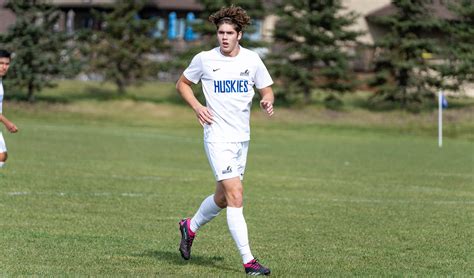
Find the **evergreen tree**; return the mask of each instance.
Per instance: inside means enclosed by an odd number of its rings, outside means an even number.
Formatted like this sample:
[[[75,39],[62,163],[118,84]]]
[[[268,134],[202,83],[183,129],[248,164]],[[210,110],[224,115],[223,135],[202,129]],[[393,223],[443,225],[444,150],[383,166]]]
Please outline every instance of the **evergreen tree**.
[[[397,10],[394,14],[379,17],[371,20],[387,28],[387,33],[374,44],[379,52],[375,65],[376,76],[371,85],[377,88],[377,92],[369,101],[375,106],[397,106],[413,110],[418,110],[426,103],[432,103],[435,99],[435,90],[443,85],[442,78],[435,70],[435,64],[429,59],[425,59],[429,55],[436,55],[440,53],[439,44],[431,34],[440,32],[440,21],[434,17],[426,0],[393,0],[392,4]]]
[[[27,0],[16,0],[7,2],[6,7],[12,10],[16,16],[16,22],[8,30],[6,34],[0,36],[0,42],[14,53],[11,69],[8,79],[13,86],[22,89],[27,89],[27,99],[32,102],[35,97],[35,93],[42,90],[45,87],[52,87],[56,84],[52,81],[59,76],[74,73],[73,67],[78,65],[71,57],[72,48],[67,43],[69,38],[64,32],[57,30],[57,24],[61,13],[49,5],[44,4],[45,1]]]
[[[143,80],[156,74],[158,64],[152,61],[151,56],[166,48],[166,46],[161,39],[153,37],[157,20],[140,18],[139,13],[144,6],[145,1],[117,1],[114,6],[111,12],[95,13],[96,18],[101,24],[101,29],[94,32],[90,37],[83,50],[89,62],[88,71],[93,73],[102,75],[105,81],[110,81],[116,84],[119,93],[124,94],[127,86],[134,85],[139,85]]]
[[[460,85],[466,82],[474,82],[474,2],[470,0],[460,0],[449,5],[450,9],[454,12],[456,19],[444,22],[444,27],[447,32],[449,39],[449,44],[445,46],[445,51],[444,55],[449,59],[450,63],[444,63],[439,66],[440,70],[447,79],[449,85],[453,85],[451,89],[458,89]]]
[[[276,53],[273,57],[271,68],[275,76],[285,85],[283,90],[277,90],[277,96],[287,101],[294,99],[297,95],[303,94],[305,104],[311,102],[311,93],[314,88],[321,88],[341,92],[346,91],[352,88],[349,63],[350,56],[343,48],[355,45],[360,32],[349,30],[349,26],[353,25],[357,16],[351,12],[341,13],[343,8],[340,0],[284,0],[277,8],[278,21],[274,33]],[[332,95],[325,100],[328,105],[338,101],[336,96]]]

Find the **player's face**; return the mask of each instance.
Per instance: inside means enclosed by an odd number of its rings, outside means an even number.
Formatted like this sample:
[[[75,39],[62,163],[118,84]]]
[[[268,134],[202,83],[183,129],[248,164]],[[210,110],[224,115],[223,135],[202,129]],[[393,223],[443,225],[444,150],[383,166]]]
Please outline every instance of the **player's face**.
[[[7,72],[10,65],[10,58],[7,58],[3,57],[1,58],[0,59],[0,77],[1,77],[5,76]]]
[[[221,53],[227,56],[236,56],[239,50],[238,47],[238,43],[242,36],[242,32],[237,32],[232,24],[224,23],[218,27],[217,34],[218,39],[220,47]]]

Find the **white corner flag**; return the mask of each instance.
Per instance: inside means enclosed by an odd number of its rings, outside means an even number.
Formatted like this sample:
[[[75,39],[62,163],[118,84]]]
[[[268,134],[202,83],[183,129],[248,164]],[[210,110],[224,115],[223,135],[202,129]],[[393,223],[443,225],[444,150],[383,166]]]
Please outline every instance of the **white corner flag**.
[[[438,145],[441,149],[442,145],[442,135],[443,137],[442,130],[442,112],[443,108],[447,108],[448,107],[448,103],[442,91],[440,90],[438,94]]]

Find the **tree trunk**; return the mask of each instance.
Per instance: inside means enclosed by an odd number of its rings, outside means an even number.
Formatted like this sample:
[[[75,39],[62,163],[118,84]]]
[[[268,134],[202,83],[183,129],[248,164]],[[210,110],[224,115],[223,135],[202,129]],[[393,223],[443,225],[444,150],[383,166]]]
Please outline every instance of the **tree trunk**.
[[[117,87],[118,91],[118,94],[121,95],[125,95],[126,92],[125,87],[125,82],[121,81],[123,80],[117,79],[116,82]]]
[[[311,89],[309,88],[305,88],[304,91],[304,103],[306,104],[310,104],[311,102]]]
[[[31,102],[34,102],[35,100],[33,84],[31,82],[28,84],[27,101]]]
[[[406,107],[408,100],[408,91],[407,93],[408,87],[408,77],[409,79],[408,70],[406,69],[401,69],[399,72],[399,90],[401,90],[401,105],[404,107]]]

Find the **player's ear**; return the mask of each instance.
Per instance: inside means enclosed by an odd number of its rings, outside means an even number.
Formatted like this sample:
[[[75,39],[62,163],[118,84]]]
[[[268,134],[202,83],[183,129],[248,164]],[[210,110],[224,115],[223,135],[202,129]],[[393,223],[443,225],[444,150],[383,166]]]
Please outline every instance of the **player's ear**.
[[[238,38],[237,38],[240,42],[240,38],[241,39],[243,34],[241,30],[238,34]]]

